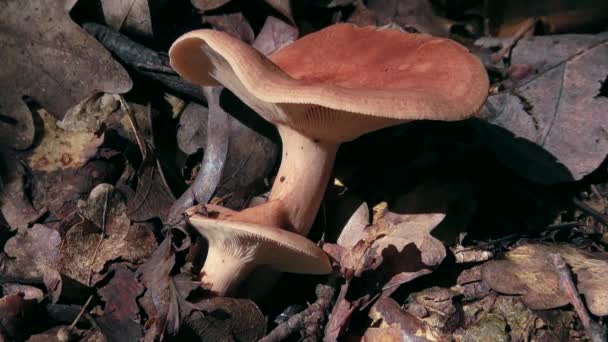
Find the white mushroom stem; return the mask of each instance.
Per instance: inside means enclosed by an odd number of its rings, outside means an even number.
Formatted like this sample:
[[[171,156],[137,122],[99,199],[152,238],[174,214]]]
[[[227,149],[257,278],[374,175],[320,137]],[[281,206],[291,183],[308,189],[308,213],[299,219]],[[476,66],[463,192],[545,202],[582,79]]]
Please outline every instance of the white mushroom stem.
[[[282,138],[283,150],[281,164],[275,181],[272,188],[269,201],[279,200],[287,214],[289,228],[302,235],[307,235],[314,220],[326,190],[334,163],[338,144],[315,140],[305,136],[296,131],[285,126],[279,126],[279,132]]]
[[[323,141],[305,136],[293,129],[279,124],[278,129],[281,137],[283,150],[281,164],[273,185],[268,202],[259,206],[244,210],[230,218],[230,220],[264,224],[293,231],[303,236],[307,235],[313,223],[328,184],[339,143]]]
[[[204,266],[200,271],[201,281],[202,285],[216,295],[223,296],[230,294],[235,293],[239,284],[245,279],[257,265],[255,255],[257,251],[257,246],[240,246],[244,241],[233,240],[216,241],[213,239],[208,239],[209,245],[207,257]]]

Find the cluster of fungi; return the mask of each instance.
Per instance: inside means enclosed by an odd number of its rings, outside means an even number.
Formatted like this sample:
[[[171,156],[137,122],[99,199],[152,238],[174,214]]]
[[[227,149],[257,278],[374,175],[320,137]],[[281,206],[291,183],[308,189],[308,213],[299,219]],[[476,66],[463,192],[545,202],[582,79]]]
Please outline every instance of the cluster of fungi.
[[[415,120],[435,120],[452,121],[465,119],[477,112],[485,100],[489,84],[487,74],[481,62],[465,48],[452,40],[376,27],[359,27],[349,24],[336,24],[306,36],[266,57],[249,45],[225,33],[212,30],[197,30],[185,34],[174,43],[169,52],[172,67],[184,78],[201,86],[224,86],[265,119],[276,126],[282,141],[282,160],[267,203],[240,211],[220,210],[215,217],[192,213],[187,220],[208,242],[208,254],[201,273],[201,283],[216,295],[234,295],[243,281],[260,265],[282,272],[328,274],[332,267],[325,253],[306,237],[313,223],[329,181],[336,153],[340,144],[375,130]]]

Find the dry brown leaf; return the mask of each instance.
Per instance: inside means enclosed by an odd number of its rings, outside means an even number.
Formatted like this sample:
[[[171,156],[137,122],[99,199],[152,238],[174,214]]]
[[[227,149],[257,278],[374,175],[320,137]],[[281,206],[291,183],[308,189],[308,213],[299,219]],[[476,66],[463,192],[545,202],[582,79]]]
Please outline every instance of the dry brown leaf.
[[[58,127],[56,123],[56,119],[46,111],[42,110],[39,113],[44,125],[44,134],[40,143],[32,152],[27,161],[31,168],[36,171],[50,172],[62,169],[74,168],[78,168],[84,165],[97,151],[97,149],[103,141],[103,135],[98,137],[95,133],[81,132],[72,132],[66,131]]]
[[[7,241],[4,247],[5,254],[14,259],[7,262],[3,271],[7,274],[13,274],[18,275],[24,278],[40,278],[56,269],[59,256],[59,247],[61,243],[61,238],[58,232],[43,225],[36,224],[31,228],[26,230],[21,233],[16,235]]]
[[[198,9],[202,12],[203,12],[215,9],[220,7],[226,4],[232,0],[191,0],[192,5]]]
[[[495,290],[504,293],[521,295],[524,303],[533,309],[546,309],[559,307],[569,303],[569,299],[560,286],[559,277],[552,263],[548,257],[550,253],[560,253],[577,276],[577,287],[584,296],[589,310],[597,316],[608,316],[608,289],[605,285],[608,281],[608,257],[603,254],[594,254],[586,252],[569,245],[550,245],[530,244],[517,247],[507,253],[504,260],[490,261],[483,266],[482,272],[483,280]]]
[[[374,12],[378,21],[378,25],[384,25],[394,22],[404,29],[413,29],[419,32],[439,36],[447,37],[454,22],[444,18],[435,15],[430,1],[426,0],[398,1],[400,0],[371,0],[367,2],[367,7]]]
[[[129,269],[124,263],[111,265],[109,272],[111,278],[108,283],[98,290],[98,294],[105,303],[103,316],[96,319],[101,329],[108,340],[114,340],[135,341],[140,339],[143,334],[139,319],[139,308],[137,304],[137,298],[143,293],[144,288],[137,280],[134,272]]]
[[[290,0],[264,0],[266,3],[272,7],[286,18],[293,24],[295,25],[295,21],[294,21],[291,7]]]
[[[23,294],[13,294],[0,298],[0,338],[7,334],[11,340],[23,340],[28,330],[28,326],[31,326],[34,322],[32,321],[33,315],[32,317],[34,306],[32,302],[33,301],[25,300]]]
[[[8,295],[22,293],[25,300],[34,300],[39,303],[44,299],[44,295],[43,291],[39,288],[34,286],[27,285],[14,283],[6,283],[2,285],[2,292],[4,295]]]
[[[120,108],[120,103],[117,95],[113,94],[99,93],[95,93],[67,111],[62,120],[57,122],[57,126],[62,129],[69,132],[90,133],[98,132],[101,128],[103,123],[115,112]]]
[[[35,210],[26,191],[26,185],[27,179],[26,174],[26,170],[14,154],[0,149],[0,182],[0,208],[2,215],[12,230],[28,227],[34,221],[42,215]]]
[[[397,302],[391,298],[380,298],[372,307],[368,315],[372,320],[372,325],[382,328],[388,328],[393,327],[398,329],[402,335],[412,338],[426,336],[426,327],[423,321],[403,310]]]
[[[261,30],[253,43],[253,47],[255,48],[263,54],[267,56],[271,55],[274,52],[290,44],[298,38],[298,28],[272,16],[268,16]]]
[[[508,1],[484,1],[483,15],[487,19],[489,28],[492,34],[501,37],[508,37],[513,35],[518,28],[518,24],[530,18],[537,18],[542,25],[542,32],[545,34],[568,33],[600,30],[605,28],[605,23],[608,18],[608,3],[604,1],[588,0],[542,0],[536,1],[532,4],[525,0],[512,0]]]
[[[185,326],[193,331],[202,341],[215,341],[234,340],[247,342],[248,341],[252,342],[257,341],[264,336],[266,329],[266,319],[261,311],[253,301],[245,299],[237,299],[222,297],[216,297],[204,301],[195,305],[198,310],[190,313],[190,315],[184,318],[184,322]]]
[[[186,107],[181,115],[177,132],[177,142],[180,150],[188,154],[193,154],[204,148],[206,143],[207,137],[208,108],[193,102],[191,102]]]
[[[240,12],[238,13],[226,14],[210,16],[203,16],[202,21],[205,23],[211,24],[214,29],[222,31],[234,36],[249,44],[253,43],[254,39],[254,32],[246,18]]]
[[[488,143],[497,151],[498,158],[527,178],[537,182],[546,183],[579,180],[596,169],[608,154],[608,113],[605,109],[608,105],[608,96],[601,90],[608,74],[608,34],[592,35],[571,35],[532,37],[521,39],[513,49],[510,57],[512,64],[531,64],[538,74],[525,80],[515,88],[489,97],[481,115],[490,122],[508,130],[517,136],[539,145],[551,154],[570,171],[571,175],[560,173],[552,174],[536,172],[539,168],[532,167],[538,158],[534,157],[524,161],[525,154],[509,152],[515,150],[511,145],[503,146],[495,142],[490,135]]]
[[[0,112],[9,119],[0,121],[0,141],[23,150],[33,143],[34,129],[31,114],[27,106],[22,102],[22,96],[27,95],[38,101],[50,112],[61,117],[67,109],[95,91],[123,93],[131,89],[131,81],[127,73],[95,39],[87,34],[70,19],[68,12],[76,1],[35,0],[24,2],[16,0],[0,1],[0,19],[2,26],[0,33],[0,57],[5,65],[0,70]]]
[[[404,334],[398,327],[394,326],[387,326],[389,327],[375,328],[368,328],[365,333],[361,340],[365,342],[372,342],[376,341],[387,342],[416,341],[417,342],[426,340],[416,339],[411,337]]]
[[[79,202],[79,214],[82,218],[81,222],[73,226],[66,234],[62,245],[60,266],[62,273],[84,284],[88,284],[90,272],[94,275],[101,272],[107,262],[117,259],[136,262],[148,257],[156,247],[156,241],[153,233],[148,226],[141,224],[131,224],[122,195],[109,184],[100,184],[91,191],[88,200]],[[100,234],[103,230],[104,234]]]
[[[153,31],[151,11],[151,5],[157,6],[166,0],[101,0],[101,4],[106,23],[110,27],[116,31],[122,31],[133,34],[149,37],[153,37]]]

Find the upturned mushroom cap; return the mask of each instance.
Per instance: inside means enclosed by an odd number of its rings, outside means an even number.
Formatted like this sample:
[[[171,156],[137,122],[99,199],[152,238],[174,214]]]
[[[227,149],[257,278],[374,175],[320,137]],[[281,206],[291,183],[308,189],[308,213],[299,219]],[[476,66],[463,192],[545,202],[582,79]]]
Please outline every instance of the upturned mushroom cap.
[[[282,272],[312,274],[327,274],[331,272],[331,266],[327,255],[315,244],[303,236],[281,229],[254,224],[231,221],[217,220],[197,214],[189,218],[189,223],[208,240],[210,248],[218,248],[224,254],[229,255],[242,262],[250,264],[255,267],[265,265]],[[222,265],[213,265],[218,268]]]
[[[451,121],[465,119],[477,111],[485,101],[489,84],[486,71],[479,60],[456,42],[427,35],[406,33],[392,29],[380,29],[372,26],[360,27],[349,24],[337,24],[303,37],[267,58],[248,45],[225,33],[212,30],[198,30],[185,34],[174,43],[170,51],[171,64],[182,77],[200,85],[224,85],[267,120],[277,125],[285,125],[313,139],[339,142],[351,140],[365,133],[402,122],[422,119]]]

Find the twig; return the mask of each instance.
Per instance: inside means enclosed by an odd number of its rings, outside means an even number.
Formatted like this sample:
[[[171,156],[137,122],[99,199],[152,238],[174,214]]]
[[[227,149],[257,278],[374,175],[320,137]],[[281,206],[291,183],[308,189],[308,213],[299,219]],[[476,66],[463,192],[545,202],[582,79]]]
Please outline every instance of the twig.
[[[608,226],[608,217],[607,217],[594,209],[583,202],[576,198],[573,198],[573,202],[576,207],[599,222],[606,226]]]
[[[549,256],[558,273],[560,286],[565,292],[569,300],[572,305],[589,337],[592,342],[601,342],[605,341],[606,336],[601,326],[592,320],[584,305],[573,281],[569,270],[565,261],[559,253],[551,253]]]
[[[104,238],[105,234],[106,226],[106,218],[108,199],[108,191],[105,192],[104,203],[104,207],[102,215],[102,230],[99,241],[94,252],[90,265],[89,271],[87,279],[87,286],[91,286],[91,281],[93,270],[93,266],[97,255]]]
[[[90,295],[79,313],[68,328],[73,329],[84,313],[86,309],[90,303],[93,297],[94,296]]]
[[[529,18],[527,23],[524,25],[515,33],[510,42],[499,51],[491,56],[492,63],[497,63],[505,57],[511,50],[516,43],[529,31],[535,26],[538,20],[537,18]]]
[[[62,341],[71,341],[76,340],[78,335],[75,330],[75,326],[84,314],[89,320],[89,318],[85,312],[93,297],[94,296],[90,295],[78,314],[73,321],[69,326],[60,328],[56,334],[57,340]]]
[[[266,336],[259,341],[262,342],[274,342],[283,340],[296,331],[302,331],[304,335],[302,341],[317,341],[320,337],[322,323],[327,315],[329,306],[331,305],[333,297],[335,293],[335,289],[331,286],[319,284],[316,288],[315,292],[318,299],[306,309],[292,316],[286,321],[279,325]]]

